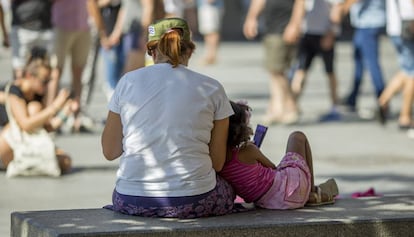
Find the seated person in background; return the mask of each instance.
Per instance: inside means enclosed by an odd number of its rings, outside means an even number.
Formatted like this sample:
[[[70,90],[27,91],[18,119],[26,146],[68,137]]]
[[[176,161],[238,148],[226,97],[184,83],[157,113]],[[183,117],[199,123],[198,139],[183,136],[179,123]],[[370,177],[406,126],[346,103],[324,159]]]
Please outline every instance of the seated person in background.
[[[230,116],[230,120],[226,161],[223,168],[219,174],[232,185],[236,193],[247,202],[252,202],[257,206],[269,209],[291,209],[300,208],[306,205],[313,206],[334,203],[335,196],[338,195],[338,190],[335,180],[331,179],[324,183],[318,186],[314,186],[314,180],[312,158],[310,146],[306,137],[303,133],[298,131],[294,132],[289,136],[286,153],[278,166],[272,163],[260,150],[257,146],[250,142],[253,131],[249,125],[250,111],[250,107],[245,104],[239,103],[230,102],[234,111],[234,115]]]
[[[43,127],[50,131],[57,129],[74,110],[76,106],[69,97],[69,91],[62,89],[54,101],[50,105],[45,107],[42,102],[42,98],[46,91],[50,76],[51,68],[43,58],[34,57],[29,60],[28,66],[26,66],[22,77],[11,82],[8,99],[13,116],[18,126],[24,131],[29,132],[34,131],[39,128]],[[9,120],[5,107],[5,103],[0,103],[0,125],[2,128],[0,132],[0,160],[2,168],[7,168],[7,166],[13,159],[13,151],[9,144],[5,138],[9,128],[8,124]],[[57,157],[62,173],[68,172],[71,168],[71,158],[62,150],[57,147],[56,152]],[[4,87],[1,94],[5,101],[4,94]]]

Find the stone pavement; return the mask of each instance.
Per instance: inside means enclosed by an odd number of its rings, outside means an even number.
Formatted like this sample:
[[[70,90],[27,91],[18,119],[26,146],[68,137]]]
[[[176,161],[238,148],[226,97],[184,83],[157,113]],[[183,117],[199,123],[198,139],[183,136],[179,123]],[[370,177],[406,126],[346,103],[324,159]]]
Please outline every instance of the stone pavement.
[[[399,95],[391,103],[393,118],[384,128],[373,117],[373,110],[376,104],[369,75],[365,78],[360,99],[359,113],[344,115],[344,120],[340,122],[320,123],[318,117],[329,110],[330,105],[326,78],[322,70],[320,60],[315,60],[305,91],[300,102],[302,116],[299,124],[290,126],[277,125],[271,126],[262,146],[264,152],[277,164],[284,151],[289,133],[295,130],[303,130],[308,136],[313,152],[316,183],[332,177],[337,180],[342,198],[349,198],[352,193],[366,190],[371,187],[380,195],[414,194],[414,176],[412,170],[414,162],[414,140],[407,138],[406,133],[398,130],[396,120],[401,100]],[[100,136],[101,126],[97,126],[95,134],[87,134],[76,135],[66,134],[57,137],[57,144],[73,156],[74,172],[59,178],[38,177],[5,179],[4,172],[0,172],[0,236],[10,236],[10,212],[17,211],[92,208],[98,208],[111,202],[111,194],[114,186],[117,161],[110,162],[103,159],[100,144]],[[202,53],[203,45],[199,43],[190,67],[218,79],[224,86],[230,98],[234,100],[247,99],[253,110],[252,125],[259,123],[267,105],[268,91],[268,75],[262,66],[263,50],[260,43],[254,42],[222,43],[218,64],[210,67],[203,67],[196,65]],[[337,49],[337,67],[339,82],[339,93],[342,97],[350,87],[353,69],[351,44],[342,41]],[[102,70],[99,70],[95,92],[87,113],[97,121],[102,121],[106,115],[106,101],[101,89]],[[398,69],[394,51],[388,40],[384,39],[381,48],[381,58],[385,78],[389,79]],[[0,70],[2,74],[0,81],[5,82],[10,76],[10,53],[3,50],[0,54]],[[67,72],[63,79],[68,82]]]

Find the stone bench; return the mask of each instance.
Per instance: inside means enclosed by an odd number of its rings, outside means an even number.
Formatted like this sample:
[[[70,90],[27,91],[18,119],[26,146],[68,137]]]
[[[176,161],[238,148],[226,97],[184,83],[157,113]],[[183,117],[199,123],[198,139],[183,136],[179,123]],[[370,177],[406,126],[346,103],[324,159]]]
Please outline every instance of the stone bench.
[[[333,205],[316,207],[285,211],[256,209],[251,211],[224,216],[184,220],[167,218],[144,218],[119,214],[102,208],[96,209],[57,210],[43,211],[15,212],[11,214],[11,237],[94,236],[149,236],[153,237],[160,236],[164,237],[169,236],[209,236],[213,237],[240,236],[339,236],[414,236],[414,196],[386,196],[382,197],[351,199],[340,199]]]

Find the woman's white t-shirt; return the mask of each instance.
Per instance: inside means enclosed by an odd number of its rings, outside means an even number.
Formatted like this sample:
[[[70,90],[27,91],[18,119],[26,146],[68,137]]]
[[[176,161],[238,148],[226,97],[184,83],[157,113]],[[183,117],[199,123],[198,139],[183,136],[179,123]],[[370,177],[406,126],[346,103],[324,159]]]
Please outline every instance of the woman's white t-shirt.
[[[122,194],[136,196],[159,197],[166,197],[189,196],[205,193],[213,189],[216,184],[216,176],[209,153],[209,145],[214,120],[220,120],[228,117],[234,113],[221,83],[204,75],[192,71],[181,65],[174,69],[170,63],[161,63],[127,73],[119,81],[109,105],[109,110],[120,115],[123,127],[123,153],[120,159],[120,166],[117,173],[116,191]]]

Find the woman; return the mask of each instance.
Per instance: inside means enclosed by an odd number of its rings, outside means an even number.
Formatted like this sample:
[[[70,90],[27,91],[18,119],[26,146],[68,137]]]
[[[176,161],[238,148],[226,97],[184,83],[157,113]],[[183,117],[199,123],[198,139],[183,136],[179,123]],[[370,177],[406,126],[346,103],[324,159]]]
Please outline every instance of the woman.
[[[10,104],[11,112],[18,126],[24,131],[29,133],[43,127],[52,130],[58,128],[74,109],[71,100],[68,100],[69,94],[68,90],[62,90],[49,106],[43,107],[41,100],[45,93],[49,81],[51,68],[40,59],[36,59],[28,63],[24,71],[23,77],[13,81],[10,87],[8,98],[6,98]],[[0,126],[3,127],[0,133],[0,159],[2,168],[7,168],[8,164],[13,160],[13,151],[6,138],[7,134],[10,130],[8,123],[9,119],[5,108],[5,104],[0,104]],[[60,149],[56,149],[56,153],[60,169],[62,173],[67,173],[71,168],[71,158]]]
[[[233,114],[231,106],[222,86],[218,81],[190,70],[186,67],[195,48],[187,22],[179,18],[169,18],[160,20],[149,26],[149,40],[147,44],[148,53],[154,59],[154,65],[129,72],[119,81],[109,105],[109,111],[102,137],[103,154],[107,160],[114,160],[120,157],[120,166],[117,173],[117,181],[113,196],[113,206],[107,207],[116,211],[133,215],[157,217],[169,217],[190,218],[225,214],[231,212],[235,196],[231,187],[215,173],[223,168],[225,161],[229,116]]]
[[[401,130],[407,130],[414,127],[414,120],[412,117],[412,109],[414,98],[414,41],[402,37],[401,25],[403,20],[414,20],[414,1],[405,1],[387,0],[387,33],[395,47],[399,63],[400,69],[392,78],[381,95],[378,100],[380,106],[379,113],[380,122],[384,124],[386,122],[389,111],[388,106],[393,96],[400,91],[402,92],[402,100],[398,120],[398,125]]]

